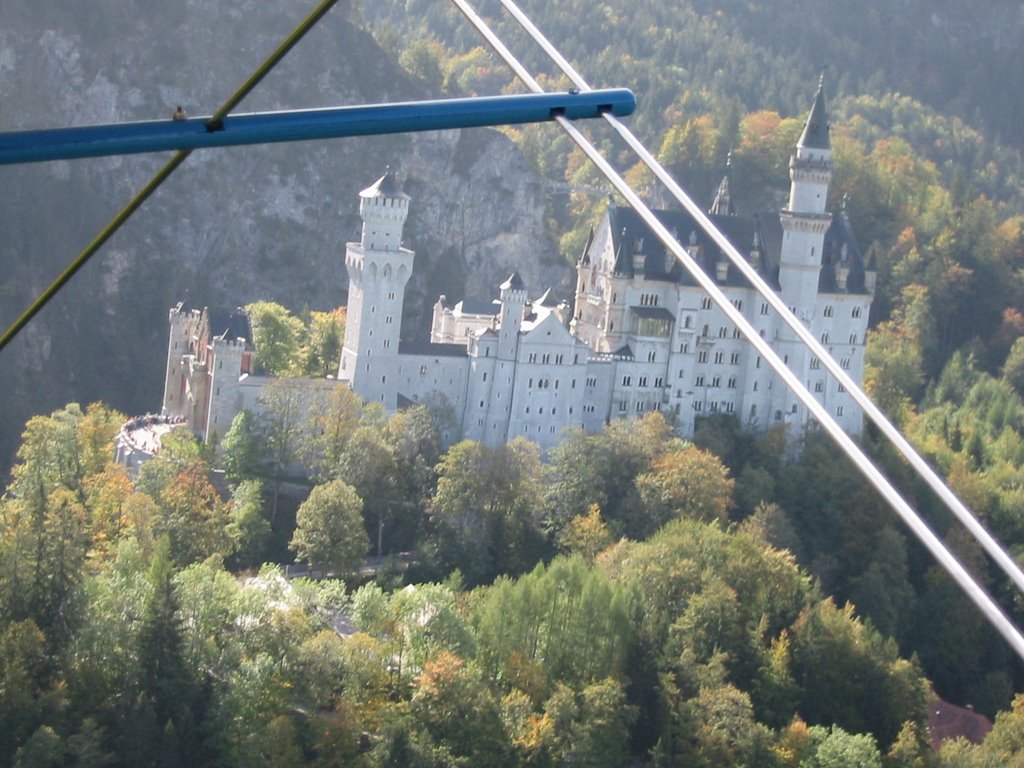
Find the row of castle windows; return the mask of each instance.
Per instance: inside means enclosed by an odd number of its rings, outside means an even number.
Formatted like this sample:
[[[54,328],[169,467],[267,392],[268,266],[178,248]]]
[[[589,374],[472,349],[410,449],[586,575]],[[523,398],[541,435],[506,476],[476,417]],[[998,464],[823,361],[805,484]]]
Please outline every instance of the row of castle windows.
[[[710,310],[713,306],[713,301],[710,296],[703,296],[700,303],[700,308],[703,310]],[[743,301],[740,299],[734,299],[730,301],[736,309],[742,312],[743,308]],[[766,314],[767,305],[762,303],[762,314]]]
[[[732,413],[734,410],[734,403],[726,401],[720,404],[720,403],[716,401],[707,403],[709,411],[714,412],[721,410],[727,413]],[[704,402],[694,400],[693,407],[695,411],[700,412],[704,410]]]
[[[531,406],[525,406],[524,410],[524,414],[529,415],[531,412]],[[555,406],[550,409],[550,415],[557,415],[557,406]],[[574,406],[568,406],[568,414],[571,415],[574,413]],[[538,408],[538,415],[544,415],[544,407],[542,406]],[[481,407],[484,407],[484,401],[480,401]]]
[[[523,430],[524,434],[528,434],[530,430],[530,425],[524,425]],[[556,430],[556,426],[552,426],[549,428],[550,434],[555,434]],[[541,434],[543,430],[543,426],[538,426],[536,432]]]
[[[640,388],[646,388],[648,385],[648,376],[639,376],[637,386]],[[663,388],[665,384],[664,377],[659,376],[654,378],[654,388]],[[632,376],[628,375],[624,375],[622,382],[622,387],[630,387],[632,384]],[[680,370],[680,375],[683,373]]]
[[[821,366],[821,362],[819,358],[813,357],[810,363],[810,368],[813,370],[818,370]],[[840,361],[842,369],[849,370],[851,363],[851,359],[848,357],[843,357]]]
[[[644,401],[637,401],[634,406],[636,412],[641,413],[647,410],[649,404]],[[627,412],[628,408],[628,402],[623,400],[618,402],[618,410],[621,414]],[[655,410],[659,411],[662,410],[661,403],[656,403],[651,405],[650,406],[651,410]]]
[[[730,352],[729,365],[739,365],[741,357],[741,353],[737,351]],[[697,360],[698,363],[707,363],[709,358],[708,350],[699,350]],[[725,351],[717,351],[713,359],[715,364],[724,364],[725,360]],[[757,367],[760,367],[760,357],[757,358]]]
[[[539,356],[541,364],[549,364],[551,361],[551,354],[545,353]],[[560,365],[564,364],[564,354],[556,354],[554,357],[555,364]],[[528,362],[534,364],[538,362],[538,353],[530,353],[528,357]],[[575,354],[573,358],[573,364],[578,364],[578,354]]]
[[[830,334],[827,332],[823,332],[820,338],[822,344],[830,344]],[[849,335],[848,343],[851,345],[856,345],[858,342],[858,336],[855,332]]]
[[[648,306],[658,306],[658,296],[653,294],[641,294],[641,305]],[[713,308],[713,300],[708,296],[702,296],[700,304],[700,310],[709,310]],[[822,315],[829,318],[834,316],[834,305],[825,305]],[[862,317],[862,306],[854,306],[851,312],[852,318],[856,319]],[[760,314],[767,317],[770,308],[768,302],[761,302],[760,307]],[[743,304],[742,299],[733,299],[732,303],[737,310],[742,312]],[[685,328],[691,328],[691,318],[687,316],[684,324]],[[790,312],[796,314],[795,306],[789,306]],[[617,295],[613,294],[612,303],[616,303]],[[707,336],[706,327],[703,335]],[[612,325],[608,330],[614,330]]]
[[[862,306],[854,306],[851,311],[851,317],[855,319],[862,316]],[[824,317],[834,317],[834,307],[831,305],[825,305],[823,312]]]
[[[541,378],[536,380],[536,385],[538,389],[546,389],[550,388],[551,378]],[[596,385],[596,377],[587,379],[587,386],[592,387]],[[570,380],[570,389],[575,389],[578,381],[574,378]],[[534,387],[535,380],[531,377],[528,381],[528,388],[531,389]],[[560,379],[554,379],[554,389],[559,389],[560,385]],[[486,372],[484,375],[484,381],[486,381]]]
[[[825,388],[823,380],[817,380],[815,386],[815,393],[823,393]],[[838,393],[843,393],[846,391],[844,386],[842,384],[838,384],[837,389]]]
[[[718,338],[726,338],[730,335],[728,326],[723,325],[718,328]],[[710,337],[710,329],[709,324],[704,324],[700,335],[705,338]],[[743,335],[738,327],[733,327],[731,335],[733,339],[738,339]]]
[[[721,387],[722,376],[716,375],[711,378],[710,384],[707,385],[712,388],[716,388]],[[696,376],[695,381],[695,386],[701,387],[706,385],[706,377],[702,374]],[[737,384],[737,378],[733,376],[727,379],[727,388],[736,388]],[[757,382],[755,382],[755,392],[756,390],[756,386]]]

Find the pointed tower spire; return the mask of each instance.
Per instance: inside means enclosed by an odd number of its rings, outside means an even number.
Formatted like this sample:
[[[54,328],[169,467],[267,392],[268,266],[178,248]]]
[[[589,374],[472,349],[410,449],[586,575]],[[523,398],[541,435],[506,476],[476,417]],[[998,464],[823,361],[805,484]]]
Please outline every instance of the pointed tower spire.
[[[736,212],[731,200],[730,189],[730,180],[729,176],[731,165],[732,154],[730,150],[727,156],[726,165],[726,173],[722,178],[719,185],[712,205],[708,212],[713,215],[735,215]]]
[[[819,78],[818,88],[799,141],[797,146],[812,149],[830,150],[830,144],[828,118],[824,93],[824,67]]]

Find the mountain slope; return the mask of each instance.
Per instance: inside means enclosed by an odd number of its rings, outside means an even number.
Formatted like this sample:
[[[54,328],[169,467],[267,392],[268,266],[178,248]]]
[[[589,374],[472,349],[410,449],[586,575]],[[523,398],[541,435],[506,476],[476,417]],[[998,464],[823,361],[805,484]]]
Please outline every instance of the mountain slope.
[[[416,271],[409,291],[406,336],[424,332],[425,309],[439,295],[484,294],[517,267],[534,290],[565,279],[565,268],[544,234],[542,188],[512,143],[495,130],[476,130],[227,149],[196,153],[2,355],[7,384],[0,406],[0,463],[2,467],[27,416],[73,401],[101,399],[130,413],[158,407],[161,392],[168,307],[186,297],[193,303],[234,306],[265,297],[295,309],[336,307],[345,301],[344,242],[358,236],[358,191],[378,178],[388,165],[395,167],[414,201],[405,239],[417,252]],[[127,0],[85,0],[69,10],[15,0],[0,7],[0,131],[169,117],[178,103],[193,115],[211,113],[308,11],[306,3],[268,4],[253,1],[173,0],[155,5]],[[155,155],[0,167],[0,322],[5,328],[165,160]],[[246,111],[380,102],[430,97],[425,86],[411,79],[339,8],[331,12],[238,109]]]

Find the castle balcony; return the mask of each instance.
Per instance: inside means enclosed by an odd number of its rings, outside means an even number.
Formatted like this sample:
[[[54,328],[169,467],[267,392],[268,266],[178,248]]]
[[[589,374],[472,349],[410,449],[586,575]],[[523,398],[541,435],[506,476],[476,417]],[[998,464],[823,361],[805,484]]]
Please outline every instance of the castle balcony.
[[[701,334],[703,335],[698,336],[696,340],[697,346],[703,348],[711,348],[715,343],[718,339],[717,337]]]
[[[824,171],[830,171],[834,165],[830,158],[799,158],[794,155],[790,155],[789,168],[794,169]]]
[[[784,209],[780,211],[780,220],[783,230],[801,232],[807,232],[815,234],[824,234],[833,221],[831,212],[818,213],[793,211],[788,209]]]

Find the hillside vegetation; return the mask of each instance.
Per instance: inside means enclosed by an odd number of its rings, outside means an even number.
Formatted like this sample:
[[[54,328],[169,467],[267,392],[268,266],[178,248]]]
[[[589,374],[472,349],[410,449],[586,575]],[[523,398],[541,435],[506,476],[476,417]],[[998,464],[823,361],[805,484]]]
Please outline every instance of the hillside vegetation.
[[[75,404],[28,422],[0,518],[0,761],[17,766],[466,766],[649,765],[811,767],[833,765],[954,768],[1019,761],[1024,698],[1018,697],[981,747],[956,741],[934,754],[926,734],[930,679],[942,694],[990,713],[1007,707],[1022,678],[1008,651],[934,564],[905,539],[880,503],[828,444],[811,437],[796,462],[781,461],[781,433],[748,436],[727,419],[703,422],[694,444],[675,439],[661,414],[610,425],[603,434],[571,433],[542,465],[536,446],[520,439],[495,449],[467,441],[443,451],[439,438],[446,414],[441,402],[388,417],[341,387],[299,419],[288,420],[289,378],[266,396],[266,417],[238,416],[222,446],[230,491],[225,499],[212,486],[209,454],[180,432],[134,477],[105,458],[123,416],[96,403],[84,411]],[[298,459],[317,483],[292,515],[269,490]],[[279,566],[257,564],[290,561],[292,551],[325,580],[285,579]],[[412,552],[368,572],[356,573],[370,549]],[[984,581],[989,574],[977,553],[953,532],[949,538]],[[985,455],[968,487],[989,493],[987,469],[1004,459]],[[1017,546],[1024,540],[1018,524],[993,516],[998,532]],[[981,377],[974,387],[999,390]]]
[[[85,396],[144,410],[158,401],[167,305],[189,284],[204,301],[249,302],[293,331],[292,347],[260,364],[285,374],[329,372],[340,322],[330,281],[311,266],[355,225],[352,193],[392,151],[416,157],[415,199],[424,201],[417,227],[440,221],[422,240],[438,281],[474,264],[476,279],[529,255],[539,275],[566,274],[604,200],[584,191],[602,182],[560,136],[533,126],[473,139],[386,142],[313,157],[346,177],[339,193],[328,167],[307,167],[323,194],[303,187],[285,159],[256,151],[207,162],[225,174],[242,166],[271,185],[227,175],[224,186],[178,197],[131,235],[7,357],[12,379],[0,421],[13,461],[0,508],[0,763],[16,765],[523,766],[716,765],[970,768],[1021,761],[1024,667],[832,447],[812,431],[794,457],[778,431],[749,434],[731,417],[704,419],[691,443],[675,439],[659,416],[614,424],[597,436],[574,431],[543,461],[532,444],[442,446],[444,402],[390,416],[341,390],[299,415],[287,376],[267,392],[263,420],[240,413],[220,449],[228,490],[216,491],[210,451],[178,436],[134,478],[108,460],[122,414],[104,406],[53,405]],[[642,101],[634,126],[696,197],[708,199],[732,150],[733,191],[743,212],[777,209],[786,190],[786,166],[823,62],[834,132],[833,209],[845,198],[859,240],[879,271],[865,385],[1014,555],[1024,554],[1024,214],[1019,141],[1020,9],[1005,3],[967,10],[951,2],[615,2],[530,3],[526,9],[596,85],[632,86]],[[211,58],[173,46],[213,5],[175,1],[133,25],[122,1],[91,0],[74,14],[11,2],[0,9],[3,128],[48,120],[45,82],[92,94],[82,120],[152,113],[188,94],[185,86],[141,88],[106,39],[155,40],[135,67],[162,76],[159,61],[186,58],[195,83]],[[349,4],[342,28],[316,51],[339,50],[331,65],[308,60],[260,104],[290,106],[310,83],[346,98],[503,91],[511,79],[444,2]],[[93,170],[67,164],[14,175],[3,211],[3,314],[14,307],[145,168],[112,161]],[[862,441],[1019,625],[1023,603],[870,429]],[[932,754],[925,729],[929,690],[997,719],[983,746],[955,742]],[[514,224],[526,243],[552,242],[543,267],[535,247],[501,254],[478,243]],[[246,17],[233,50],[249,49],[266,4],[243,3],[214,18]],[[296,510],[279,497],[297,463],[316,483]],[[483,231],[460,211],[501,180],[487,206],[502,213]],[[337,578],[287,581],[277,566],[296,558]],[[599,136],[639,188],[660,199],[634,160]],[[359,577],[364,554],[410,553]],[[541,179],[577,185],[573,194],[539,196]],[[176,272],[166,266],[177,250],[201,255]],[[57,225],[34,212],[73,210]],[[204,29],[195,44],[222,54]],[[242,256],[258,263],[236,283]],[[421,302],[436,284],[411,292]]]

